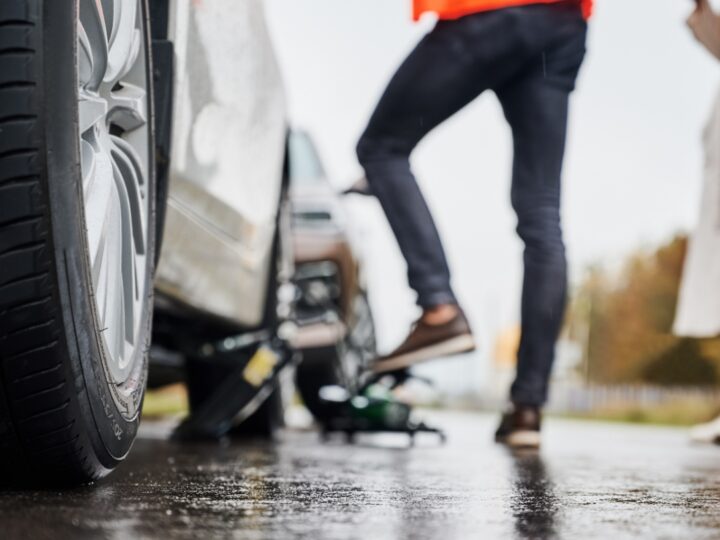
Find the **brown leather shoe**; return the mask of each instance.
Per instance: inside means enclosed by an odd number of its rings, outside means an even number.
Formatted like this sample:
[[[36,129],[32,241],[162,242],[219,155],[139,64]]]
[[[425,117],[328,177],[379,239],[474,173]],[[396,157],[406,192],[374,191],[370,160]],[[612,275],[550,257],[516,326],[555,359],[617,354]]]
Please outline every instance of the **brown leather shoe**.
[[[430,325],[420,320],[415,323],[409,335],[403,343],[389,355],[379,358],[373,366],[373,372],[378,373],[385,373],[400,370],[422,362],[439,358],[473,351],[476,347],[471,329],[463,312],[458,309],[458,314],[448,322],[440,325]]]
[[[507,445],[512,448],[539,448],[541,441],[541,413],[539,408],[530,406],[514,405],[513,408],[502,416],[501,423],[495,435],[496,442]]]

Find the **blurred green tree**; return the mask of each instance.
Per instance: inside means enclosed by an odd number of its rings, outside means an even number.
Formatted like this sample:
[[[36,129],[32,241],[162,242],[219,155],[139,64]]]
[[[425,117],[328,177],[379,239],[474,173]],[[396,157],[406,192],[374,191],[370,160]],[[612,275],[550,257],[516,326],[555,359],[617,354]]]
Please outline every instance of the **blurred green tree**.
[[[591,268],[574,294],[568,313],[568,332],[571,338],[585,343],[584,366],[586,380],[603,383],[651,383],[669,385],[700,384],[714,384],[718,381],[717,368],[720,364],[720,339],[695,340],[678,338],[671,333],[684,261],[687,250],[687,237],[678,235],[668,243],[653,251],[641,251],[632,255],[619,273],[600,267]]]
[[[662,385],[709,386],[717,384],[717,370],[711,359],[705,356],[697,340],[685,338],[681,340],[647,364],[643,370],[643,377],[646,382]]]

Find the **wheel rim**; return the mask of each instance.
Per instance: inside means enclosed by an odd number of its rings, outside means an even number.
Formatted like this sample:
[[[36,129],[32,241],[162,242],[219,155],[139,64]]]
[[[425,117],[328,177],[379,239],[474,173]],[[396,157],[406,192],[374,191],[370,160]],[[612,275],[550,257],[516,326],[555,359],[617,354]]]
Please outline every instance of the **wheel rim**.
[[[105,349],[104,362],[113,382],[121,384],[127,381],[135,364],[137,348],[143,346],[139,341],[147,291],[147,258],[150,197],[148,193],[149,147],[148,88],[143,14],[140,2],[135,0],[80,0],[78,31],[78,61],[80,148],[87,242],[92,278],[95,308]]]
[[[368,301],[364,295],[358,295],[353,302],[353,320],[348,338],[349,343],[349,347],[353,352],[354,357],[353,360],[358,368],[361,372],[366,370],[371,362],[376,359],[377,353],[375,339],[375,330],[372,315]]]

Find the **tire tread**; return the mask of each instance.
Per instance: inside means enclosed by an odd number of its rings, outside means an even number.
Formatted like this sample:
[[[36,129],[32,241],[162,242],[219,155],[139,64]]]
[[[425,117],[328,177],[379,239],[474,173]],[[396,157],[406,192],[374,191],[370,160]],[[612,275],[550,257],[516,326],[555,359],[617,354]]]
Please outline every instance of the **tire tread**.
[[[51,223],[43,153],[43,123],[38,114],[42,109],[42,5],[41,0],[14,0],[0,4],[0,473],[4,481],[8,478],[21,482],[84,482],[100,476],[74,416],[75,385],[64,363],[66,356],[61,315],[58,311],[59,301],[55,255],[52,244]]]

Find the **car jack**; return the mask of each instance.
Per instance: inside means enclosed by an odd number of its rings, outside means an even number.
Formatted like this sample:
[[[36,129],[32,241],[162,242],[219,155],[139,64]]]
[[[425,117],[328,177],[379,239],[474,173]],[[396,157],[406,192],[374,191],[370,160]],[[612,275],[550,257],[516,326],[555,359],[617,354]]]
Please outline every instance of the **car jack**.
[[[320,397],[325,409],[324,419],[321,423],[321,434],[326,441],[334,433],[343,433],[349,442],[354,442],[356,435],[360,433],[396,433],[407,434],[410,438],[410,445],[413,446],[417,435],[421,433],[435,434],[443,445],[446,441],[446,435],[443,430],[429,426],[423,422],[417,422],[412,419],[412,406],[397,400],[391,391],[411,377],[404,372],[396,375],[393,384],[388,386],[376,377],[371,378],[355,395],[351,394],[344,388],[337,386],[324,387],[320,391]]]
[[[215,363],[223,362],[234,367],[226,378],[201,405],[188,416],[175,430],[172,436],[173,440],[218,440],[225,436],[232,428],[252,415],[270,395],[276,387],[280,374],[295,363],[296,355],[289,347],[286,340],[281,337],[288,332],[281,327],[277,333],[266,331],[229,337],[221,341],[203,345],[197,355],[199,360]]]

